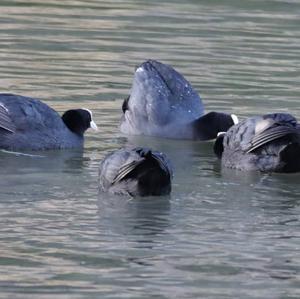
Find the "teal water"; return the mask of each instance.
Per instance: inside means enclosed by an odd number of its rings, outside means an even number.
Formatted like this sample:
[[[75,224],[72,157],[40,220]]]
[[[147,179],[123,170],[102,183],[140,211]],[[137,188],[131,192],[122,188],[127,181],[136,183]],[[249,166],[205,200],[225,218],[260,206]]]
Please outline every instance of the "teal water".
[[[31,157],[0,152],[0,298],[213,298],[238,298],[295,299],[300,297],[300,233],[299,204],[300,198],[299,175],[267,175],[243,173],[222,169],[212,153],[212,143],[206,143],[165,140],[147,137],[128,137],[121,134],[118,129],[122,101],[129,93],[135,66],[151,57],[172,65],[186,77],[201,95],[207,110],[225,111],[243,117],[275,111],[291,112],[300,119],[300,72],[300,2],[295,0],[243,1],[195,1],[134,1],[13,0],[0,2],[0,86],[2,92],[11,92],[39,98],[61,112],[72,107],[85,107],[93,110],[95,120],[100,129],[98,133],[88,132],[84,151],[43,152],[40,157]],[[172,194],[168,197],[130,200],[99,193],[97,186],[98,163],[107,152],[128,144],[150,146],[167,153],[173,161],[175,172]]]

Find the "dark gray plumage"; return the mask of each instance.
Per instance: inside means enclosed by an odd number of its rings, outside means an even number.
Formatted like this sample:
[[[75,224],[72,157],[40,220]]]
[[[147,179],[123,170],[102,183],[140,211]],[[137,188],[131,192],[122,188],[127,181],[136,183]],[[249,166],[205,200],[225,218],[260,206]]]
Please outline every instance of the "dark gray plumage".
[[[104,191],[116,194],[125,194],[133,196],[164,195],[169,194],[171,190],[172,168],[166,156],[162,153],[145,148],[135,148],[131,149],[121,149],[107,155],[101,162],[99,170],[99,180],[100,188]]]
[[[227,132],[220,135],[217,139],[214,146],[214,150],[217,156],[222,159],[222,164],[226,167],[242,170],[258,170],[264,172],[296,172],[300,171],[300,127],[296,120],[292,115],[283,113],[276,113],[255,117],[249,118],[230,128]]]
[[[123,113],[120,128],[122,133],[134,135],[145,135],[181,139],[191,139],[206,140],[213,139],[217,137],[218,132],[225,131],[232,126],[237,118],[227,114],[214,112],[204,115],[204,106],[198,94],[184,77],[170,66],[154,60],[148,60],[140,65],[136,70],[133,80],[130,96],[124,100],[122,107]]]
[[[96,126],[92,119],[91,111],[84,109],[67,110],[62,117],[54,110],[42,102],[32,98],[11,94],[0,94],[0,149],[19,150],[25,149],[30,150],[63,149],[70,148],[79,148],[83,146],[83,134],[91,126],[96,130]]]

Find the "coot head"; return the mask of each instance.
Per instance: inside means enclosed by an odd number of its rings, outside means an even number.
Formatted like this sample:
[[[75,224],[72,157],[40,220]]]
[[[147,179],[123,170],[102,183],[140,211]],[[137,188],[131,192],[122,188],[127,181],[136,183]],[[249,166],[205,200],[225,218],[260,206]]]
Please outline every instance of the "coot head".
[[[219,159],[223,158],[222,157],[222,156],[224,149],[223,143],[226,132],[220,132],[217,137],[215,141],[214,146],[213,148],[214,152]]]
[[[67,111],[62,115],[62,119],[67,127],[74,133],[78,135],[82,136],[87,129],[91,128],[95,130],[97,130],[98,129],[96,124],[95,123],[92,118],[92,112],[88,109],[83,108],[81,109],[72,109]]]

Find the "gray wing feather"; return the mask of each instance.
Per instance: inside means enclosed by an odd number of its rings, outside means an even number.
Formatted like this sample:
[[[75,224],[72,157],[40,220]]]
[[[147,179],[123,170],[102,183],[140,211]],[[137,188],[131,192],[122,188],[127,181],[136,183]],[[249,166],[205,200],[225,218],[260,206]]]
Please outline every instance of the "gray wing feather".
[[[143,162],[144,159],[136,161],[129,162],[131,163],[125,165],[120,168],[115,178],[113,179],[112,184],[118,183],[119,182],[127,175],[132,171],[139,165]]]
[[[299,134],[299,132],[296,128],[287,126],[277,126],[266,130],[259,134],[255,135],[251,141],[251,146],[247,149],[247,153],[249,153],[262,146],[270,142],[285,136],[289,134]]]

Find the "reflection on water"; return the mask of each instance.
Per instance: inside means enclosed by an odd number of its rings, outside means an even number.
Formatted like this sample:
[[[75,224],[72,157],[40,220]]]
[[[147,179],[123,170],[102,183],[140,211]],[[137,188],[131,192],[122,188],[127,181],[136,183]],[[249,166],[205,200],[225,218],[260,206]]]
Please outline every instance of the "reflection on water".
[[[99,225],[103,231],[108,231],[110,233],[136,238],[137,246],[146,246],[146,248],[152,248],[152,242],[156,243],[154,239],[155,235],[161,235],[168,226],[168,221],[170,210],[170,199],[166,196],[157,198],[153,197],[142,198],[133,200],[133,199],[109,195],[104,196],[100,193],[101,197],[98,202],[99,214]]]
[[[34,201],[38,199],[44,198],[55,196],[56,192],[60,198],[64,188],[69,185],[72,186],[75,180],[81,179],[81,175],[84,173],[83,168],[88,161],[84,160],[82,151],[76,151],[68,150],[66,151],[51,151],[39,152],[25,153],[25,155],[16,154],[12,152],[4,152],[0,153],[0,169],[5,170],[1,174],[0,187],[2,191],[0,195],[1,202],[8,200],[12,202],[17,201],[16,197],[11,195],[18,195],[19,200],[26,201],[29,199]],[[25,196],[22,199],[21,195]]]
[[[299,175],[245,173],[221,168],[213,153],[211,141],[206,143],[121,135],[118,129],[122,101],[129,93],[135,66],[148,58],[157,59],[172,65],[186,77],[201,95],[207,109],[234,113],[241,117],[273,111],[289,111],[299,117],[299,56],[300,52],[299,31],[300,2],[291,0],[245,1],[169,1],[124,0],[114,1],[69,1],[13,0],[0,2],[0,84],[3,92],[11,92],[40,98],[59,111],[77,107],[85,107],[93,110],[99,133],[87,132],[84,151],[53,151],[31,154],[40,156],[25,156],[0,151],[0,297],[7,298],[114,298],[299,298],[300,259],[299,250]],[[135,199],[113,196],[99,192],[97,181],[99,162],[106,153],[124,146],[147,146],[165,152],[171,159],[175,169],[172,194],[168,197]]]

